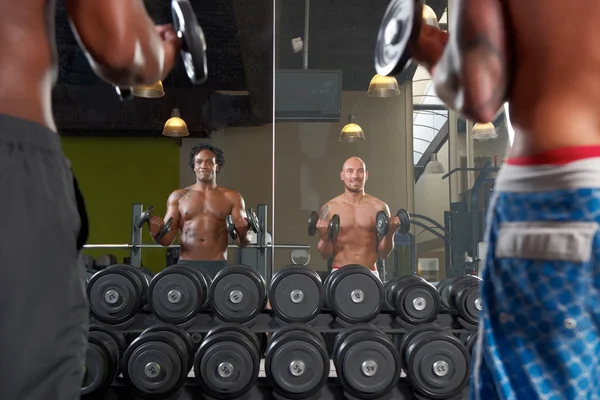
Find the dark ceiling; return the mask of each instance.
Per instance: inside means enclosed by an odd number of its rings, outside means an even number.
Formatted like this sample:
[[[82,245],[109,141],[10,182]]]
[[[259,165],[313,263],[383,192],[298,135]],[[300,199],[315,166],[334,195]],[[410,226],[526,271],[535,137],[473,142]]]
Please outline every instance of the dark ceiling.
[[[64,135],[103,136],[160,136],[161,130],[173,107],[179,108],[182,116],[186,121],[192,136],[200,137],[209,135],[216,130],[231,126],[252,126],[270,123],[272,114],[273,48],[273,22],[275,18],[276,40],[275,62],[278,69],[302,69],[302,52],[293,53],[291,43],[292,38],[304,36],[306,0],[190,0],[206,37],[209,79],[204,85],[191,86],[180,62],[164,83],[166,95],[159,99],[135,99],[128,103],[121,103],[111,86],[96,77],[75,40],[64,7],[64,0],[58,0],[57,13],[57,40],[60,59],[59,80],[54,92],[54,111],[58,127]],[[314,0],[310,2],[308,67],[316,69],[343,69],[343,90],[365,90],[374,73],[373,52],[381,18],[388,4],[388,0]],[[170,23],[170,0],[146,0],[145,4],[150,15],[156,23]],[[440,15],[448,0],[428,0],[428,4]],[[401,81],[410,78],[414,72],[412,68],[397,78]],[[223,92],[242,91],[233,94]]]

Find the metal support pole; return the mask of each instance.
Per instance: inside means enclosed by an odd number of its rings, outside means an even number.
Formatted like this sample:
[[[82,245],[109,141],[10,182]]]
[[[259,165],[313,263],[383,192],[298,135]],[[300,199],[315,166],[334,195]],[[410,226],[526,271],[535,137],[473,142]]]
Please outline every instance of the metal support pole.
[[[304,32],[303,55],[303,68],[304,70],[308,69],[308,62],[309,40],[309,32],[310,10],[310,0],[305,0],[305,11]]]
[[[267,204],[259,204],[257,207],[257,213],[260,228],[257,234],[257,259],[258,257],[257,264],[258,272],[263,276],[266,282],[269,283],[272,277],[273,273],[271,266],[271,264],[268,259],[268,255],[271,250],[267,249],[266,237],[267,219]]]
[[[466,128],[466,153],[467,168],[474,168],[474,147],[472,135],[473,125],[473,121],[467,119]],[[472,188],[475,180],[474,175],[474,171],[467,171],[467,188],[462,188],[462,192]]]
[[[132,209],[132,222],[131,239],[131,243],[133,246],[131,249],[130,256],[131,260],[130,261],[131,265],[137,267],[141,267],[142,253],[142,249],[138,246],[142,244],[142,233],[141,228],[137,228],[138,220],[143,211],[143,204],[133,204]]]

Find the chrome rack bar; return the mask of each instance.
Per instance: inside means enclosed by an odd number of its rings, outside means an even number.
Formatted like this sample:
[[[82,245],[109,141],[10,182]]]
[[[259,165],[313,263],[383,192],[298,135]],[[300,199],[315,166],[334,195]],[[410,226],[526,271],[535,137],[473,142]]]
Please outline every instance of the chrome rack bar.
[[[95,248],[118,249],[150,248],[178,248],[181,246],[179,245],[162,246],[157,244],[141,244],[137,245],[127,244],[86,244],[83,248]],[[310,245],[290,244],[282,244],[266,245],[262,246],[252,244],[247,246],[247,248],[265,248],[296,249],[310,249]],[[238,246],[231,244],[227,246],[230,248],[235,248]]]

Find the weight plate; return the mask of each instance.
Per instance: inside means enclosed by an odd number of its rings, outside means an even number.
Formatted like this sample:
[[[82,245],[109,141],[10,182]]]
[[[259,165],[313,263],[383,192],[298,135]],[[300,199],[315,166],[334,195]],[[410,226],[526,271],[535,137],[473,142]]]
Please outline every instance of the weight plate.
[[[253,232],[258,233],[260,230],[260,223],[257,214],[253,211],[252,207],[247,210],[248,223],[250,228]]]
[[[280,336],[289,332],[294,331],[301,331],[316,338],[322,342],[323,346],[326,346],[325,340],[321,334],[313,328],[308,325],[299,323],[290,323],[274,331],[270,336],[267,345],[268,348],[271,343]]]
[[[160,240],[166,236],[169,232],[173,223],[173,219],[171,216],[163,226],[159,232],[157,239]]]
[[[327,295],[330,306],[335,315],[344,321],[350,323],[368,322],[378,315],[382,307],[385,300],[382,282],[368,269],[359,265],[348,265],[339,269],[335,275],[332,275]]]
[[[80,391],[80,395],[105,392],[112,384],[118,372],[119,363],[121,354],[119,344],[113,337],[113,335],[100,330],[94,329],[97,327],[91,326],[88,338],[88,345],[86,351],[86,360],[84,377]]]
[[[266,302],[266,287],[264,279],[251,267],[244,265],[231,265],[218,272],[211,285],[210,292],[210,305],[215,314],[222,320],[226,322],[244,323],[249,321],[256,317],[264,307]]]
[[[189,0],[172,0],[171,6],[174,28],[183,43],[181,51],[181,55],[186,71],[188,77],[193,85],[198,85],[204,83],[207,79],[208,72],[207,70],[206,41],[203,31],[199,24]]]
[[[446,332],[423,332],[414,336],[406,350],[407,367],[406,372],[408,377],[416,391],[431,400],[451,398],[459,394],[469,384],[470,366],[470,356],[465,346],[454,336]]]
[[[440,294],[440,298],[441,304],[446,310],[452,308],[450,301],[450,290],[451,286],[455,279],[453,278],[445,279],[438,283],[437,289]]]
[[[443,328],[438,325],[432,324],[423,324],[412,329],[403,335],[398,346],[399,354],[405,371],[407,367],[406,358],[406,350],[410,344],[413,338],[421,333],[426,332],[445,332]]]
[[[479,291],[480,289],[478,285],[473,287],[463,288],[457,296],[457,308],[461,316],[468,322],[476,326],[478,323],[479,312],[481,311],[481,303]]]
[[[382,331],[374,325],[368,324],[361,324],[345,329],[335,337],[333,344],[333,349],[332,358],[336,363],[337,357],[337,352],[340,346],[347,337],[352,334],[358,332],[368,332],[374,335],[381,335]]]
[[[309,217],[308,222],[308,232],[309,236],[313,236],[316,234],[317,228],[317,224],[319,217],[318,213],[316,211],[312,211]]]
[[[469,354],[473,354],[473,351],[476,344],[478,340],[478,331],[476,331],[469,334],[464,342],[466,348],[469,353]]]
[[[232,215],[227,215],[226,218],[226,228],[230,236],[235,241],[238,237],[238,233],[235,226]]]
[[[325,384],[329,375],[329,357],[320,334],[302,329],[289,329],[271,339],[265,358],[265,372],[270,384],[274,387],[275,391],[289,399],[304,399],[315,395]]]
[[[251,344],[255,349],[259,349],[261,346],[260,340],[258,338],[253,332],[243,326],[231,324],[222,324],[212,329],[205,335],[205,340],[215,335],[225,333],[232,332],[236,332],[245,336],[249,340]]]
[[[357,398],[370,400],[379,399],[391,392],[399,380],[400,374],[400,365],[398,352],[386,335],[365,331],[349,334],[339,346],[336,358],[337,362],[336,369],[340,383],[349,394]]]
[[[436,319],[440,308],[440,301],[439,294],[435,288],[423,278],[412,275],[400,278],[396,283],[394,293],[392,294],[394,307],[399,317],[406,322],[413,324],[418,324],[430,322]]]
[[[207,335],[197,351],[194,363],[194,368],[196,380],[202,392],[213,398],[225,400],[237,399],[247,393],[254,385],[258,377],[260,358],[255,344],[249,339],[247,335],[238,331],[229,330]]]
[[[289,323],[294,322],[306,322],[312,320],[320,313],[324,296],[324,289],[319,275],[310,268],[293,264],[282,268],[274,274],[269,290],[269,298],[271,307],[273,311],[281,320]]]
[[[400,225],[399,230],[402,234],[408,234],[410,230],[411,224],[410,214],[409,214],[407,210],[403,209],[399,209],[397,213],[398,214],[396,214],[400,221]]]
[[[137,227],[140,228],[148,221],[149,221],[151,215],[153,211],[154,207],[153,205],[150,205],[140,216],[137,223]]]
[[[409,64],[411,56],[408,50],[409,42],[413,36],[416,41],[416,35],[420,30],[421,19],[414,17],[420,15],[421,5],[416,10],[417,1],[413,0],[392,0],[387,8],[379,28],[375,50],[375,68],[378,74],[383,76],[396,75],[403,71]]]
[[[145,301],[145,293],[147,286],[145,286],[145,280],[139,278],[141,273],[133,266],[122,264],[118,264],[106,268],[93,275],[87,285],[87,292],[89,300],[91,314],[99,321],[109,324],[118,324],[127,321],[140,311]]]
[[[386,212],[382,210],[376,214],[376,228],[377,236],[381,238],[387,235],[389,231],[389,218]]]
[[[388,280],[384,285],[385,301],[385,307],[390,310],[394,310],[395,309],[394,300],[394,295],[396,282],[398,281],[398,278]]]
[[[338,214],[334,214],[331,219],[329,224],[328,233],[330,239],[333,240],[338,236],[340,228],[340,218]]]
[[[331,305],[329,304],[328,297],[329,290],[331,279],[331,277],[340,269],[335,269],[337,270],[331,270],[325,278],[323,282],[324,293],[323,306],[325,308],[329,310],[331,309]]]
[[[173,325],[154,325],[145,329],[144,333],[159,332],[168,332],[172,333],[176,335],[181,339],[185,346],[185,353],[187,354],[188,364],[188,370],[192,367],[193,363],[193,359],[194,345],[191,336],[183,329]]]
[[[168,323],[181,324],[191,320],[200,311],[208,296],[208,289],[206,285],[206,281],[202,281],[194,269],[188,266],[182,265],[174,265],[165,269],[155,276],[150,283],[148,296],[151,312],[161,320]]]
[[[183,385],[187,377],[188,356],[186,353],[187,349],[185,344],[178,335],[165,331],[159,332],[144,332],[130,344],[124,355],[122,373],[124,379],[131,388],[135,395],[144,398],[166,398],[176,393]]]

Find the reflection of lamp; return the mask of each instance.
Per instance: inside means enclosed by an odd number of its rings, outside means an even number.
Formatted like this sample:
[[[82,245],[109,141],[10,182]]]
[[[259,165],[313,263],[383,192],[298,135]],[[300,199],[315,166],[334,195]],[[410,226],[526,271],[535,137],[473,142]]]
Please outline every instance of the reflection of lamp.
[[[399,96],[400,92],[396,78],[392,76],[383,76],[376,74],[370,82],[367,94],[371,97],[381,97],[379,98]]]
[[[472,136],[473,140],[487,140],[496,139],[498,135],[497,134],[495,126],[491,121],[487,123],[476,123],[472,130]]]
[[[166,121],[162,134],[168,137],[184,137],[189,136],[189,132],[186,124],[184,120],[180,118],[179,110],[176,108],[174,108],[171,115],[171,118]]]
[[[160,80],[150,85],[137,85],[133,87],[133,95],[138,97],[149,98],[155,98],[164,97],[165,93],[162,82]]]
[[[431,26],[439,27],[438,19],[435,13],[431,7],[425,4],[424,4],[422,8],[422,18],[424,23]]]
[[[354,115],[350,114],[348,118],[348,123],[342,129],[339,138],[339,142],[355,142],[359,140],[365,140],[365,136],[363,130],[358,124],[354,123]]]
[[[443,165],[437,158],[437,153],[433,153],[430,158],[430,160],[425,166],[423,174],[441,174],[445,173]]]

